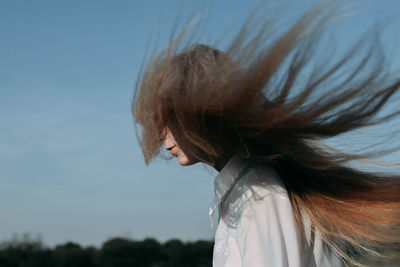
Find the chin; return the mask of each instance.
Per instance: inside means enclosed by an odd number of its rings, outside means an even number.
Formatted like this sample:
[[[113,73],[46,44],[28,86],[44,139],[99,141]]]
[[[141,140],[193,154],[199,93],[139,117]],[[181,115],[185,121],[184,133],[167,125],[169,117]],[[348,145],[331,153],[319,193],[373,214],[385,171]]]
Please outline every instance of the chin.
[[[185,156],[183,157],[178,157],[178,161],[181,166],[188,166],[193,164],[193,162],[192,162]]]
[[[182,166],[186,166],[191,165],[189,161],[188,162],[187,158],[183,158],[185,159],[178,159],[179,164]]]

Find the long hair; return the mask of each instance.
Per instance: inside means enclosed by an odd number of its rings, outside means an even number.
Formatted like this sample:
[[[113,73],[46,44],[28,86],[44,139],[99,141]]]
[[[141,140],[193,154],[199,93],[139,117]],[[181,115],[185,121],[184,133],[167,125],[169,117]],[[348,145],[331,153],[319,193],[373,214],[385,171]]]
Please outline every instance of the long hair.
[[[323,28],[331,18],[325,13],[326,6],[317,6],[302,15],[297,22],[272,41],[268,40],[269,28],[265,25],[255,35],[249,36],[247,23],[225,53],[208,45],[198,44],[178,50],[179,39],[173,39],[168,47],[151,60],[138,80],[132,105],[132,111],[136,122],[143,127],[139,137],[146,164],[160,152],[160,147],[166,127],[171,130],[178,144],[188,156],[213,166],[221,153],[236,153],[242,157],[272,166],[280,176],[287,190],[299,229],[303,233],[304,216],[308,217],[314,229],[318,229],[324,242],[344,259],[357,264],[354,259],[359,253],[378,255],[382,249],[398,250],[400,242],[400,175],[368,172],[349,166],[349,161],[362,157],[325,149],[318,140],[334,137],[364,127],[379,124],[395,117],[400,111],[396,110],[389,114],[378,116],[385,104],[397,94],[400,88],[400,79],[391,77],[385,69],[385,63],[377,47],[366,38],[361,40],[336,61],[329,57],[316,59],[314,55]],[[360,56],[365,44],[372,44],[369,50]],[[326,65],[313,65],[312,63],[324,61]]]

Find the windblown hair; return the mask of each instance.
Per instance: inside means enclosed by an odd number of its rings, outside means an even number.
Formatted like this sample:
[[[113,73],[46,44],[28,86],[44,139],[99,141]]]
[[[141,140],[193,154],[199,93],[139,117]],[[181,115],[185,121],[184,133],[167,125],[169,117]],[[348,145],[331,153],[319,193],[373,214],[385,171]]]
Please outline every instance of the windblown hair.
[[[378,50],[374,45],[361,58],[358,53],[367,41],[363,39],[337,61],[326,56],[324,66],[310,67],[315,60],[321,60],[313,57],[322,29],[329,17],[323,14],[323,8],[319,7],[311,9],[274,41],[266,42],[271,31],[265,26],[250,39],[246,24],[226,53],[207,45],[197,44],[178,51],[179,38],[172,41],[169,46],[150,62],[138,80],[133,101],[132,109],[136,122],[142,126],[140,141],[146,164],[159,153],[166,126],[170,129],[178,144],[189,157],[213,166],[221,153],[236,153],[242,157],[272,166],[282,179],[288,193],[300,231],[303,227],[304,216],[308,217],[313,227],[319,231],[325,243],[338,253],[344,259],[354,263],[354,257],[362,253],[378,255],[382,249],[400,250],[400,175],[367,172],[349,166],[348,162],[361,156],[327,151],[316,140],[334,137],[362,127],[379,124],[395,117],[400,111],[396,110],[389,114],[378,116],[383,107],[400,90],[400,78],[394,79],[385,70],[384,60],[373,61]]]

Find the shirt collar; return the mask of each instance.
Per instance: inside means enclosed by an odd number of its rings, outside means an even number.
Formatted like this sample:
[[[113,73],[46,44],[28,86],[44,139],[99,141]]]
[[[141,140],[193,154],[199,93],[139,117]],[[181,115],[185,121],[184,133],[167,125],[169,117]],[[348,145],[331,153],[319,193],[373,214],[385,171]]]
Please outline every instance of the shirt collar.
[[[214,183],[214,199],[209,211],[209,214],[211,222],[211,227],[213,227],[214,221],[214,215],[215,211],[219,206],[224,199],[226,195],[231,189],[237,180],[241,173],[243,169],[247,166],[249,162],[245,159],[240,157],[236,154],[234,154],[223,168],[218,174],[215,178]]]

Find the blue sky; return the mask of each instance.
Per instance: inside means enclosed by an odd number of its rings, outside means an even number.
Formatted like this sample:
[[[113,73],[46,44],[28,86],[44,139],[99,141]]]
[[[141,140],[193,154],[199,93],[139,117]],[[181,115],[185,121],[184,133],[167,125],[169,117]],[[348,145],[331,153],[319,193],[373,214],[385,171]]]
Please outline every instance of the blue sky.
[[[0,240],[8,239],[15,233],[29,232],[35,235],[40,234],[46,244],[53,245],[70,240],[84,244],[100,245],[105,239],[114,236],[125,236],[138,239],[154,237],[162,241],[172,238],[187,240],[213,237],[215,229],[209,227],[208,209],[213,197],[213,177],[216,173],[199,165],[183,168],[174,161],[155,160],[148,168],[144,163],[135,135],[130,112],[130,104],[134,84],[150,37],[160,36],[158,42],[161,47],[166,44],[174,22],[180,11],[185,15],[198,11],[205,3],[209,8],[204,16],[208,22],[201,40],[216,39],[226,28],[234,33],[259,1],[219,0],[211,1],[166,1],[160,0],[138,1],[0,1]],[[354,1],[355,6],[364,13],[348,19],[350,27],[339,28],[346,37],[356,35],[375,19],[395,16],[400,10],[399,1]],[[384,48],[394,53],[398,41],[400,22],[396,20],[386,34]],[[286,16],[291,17],[317,1],[287,1]],[[399,59],[399,51],[392,58]]]

